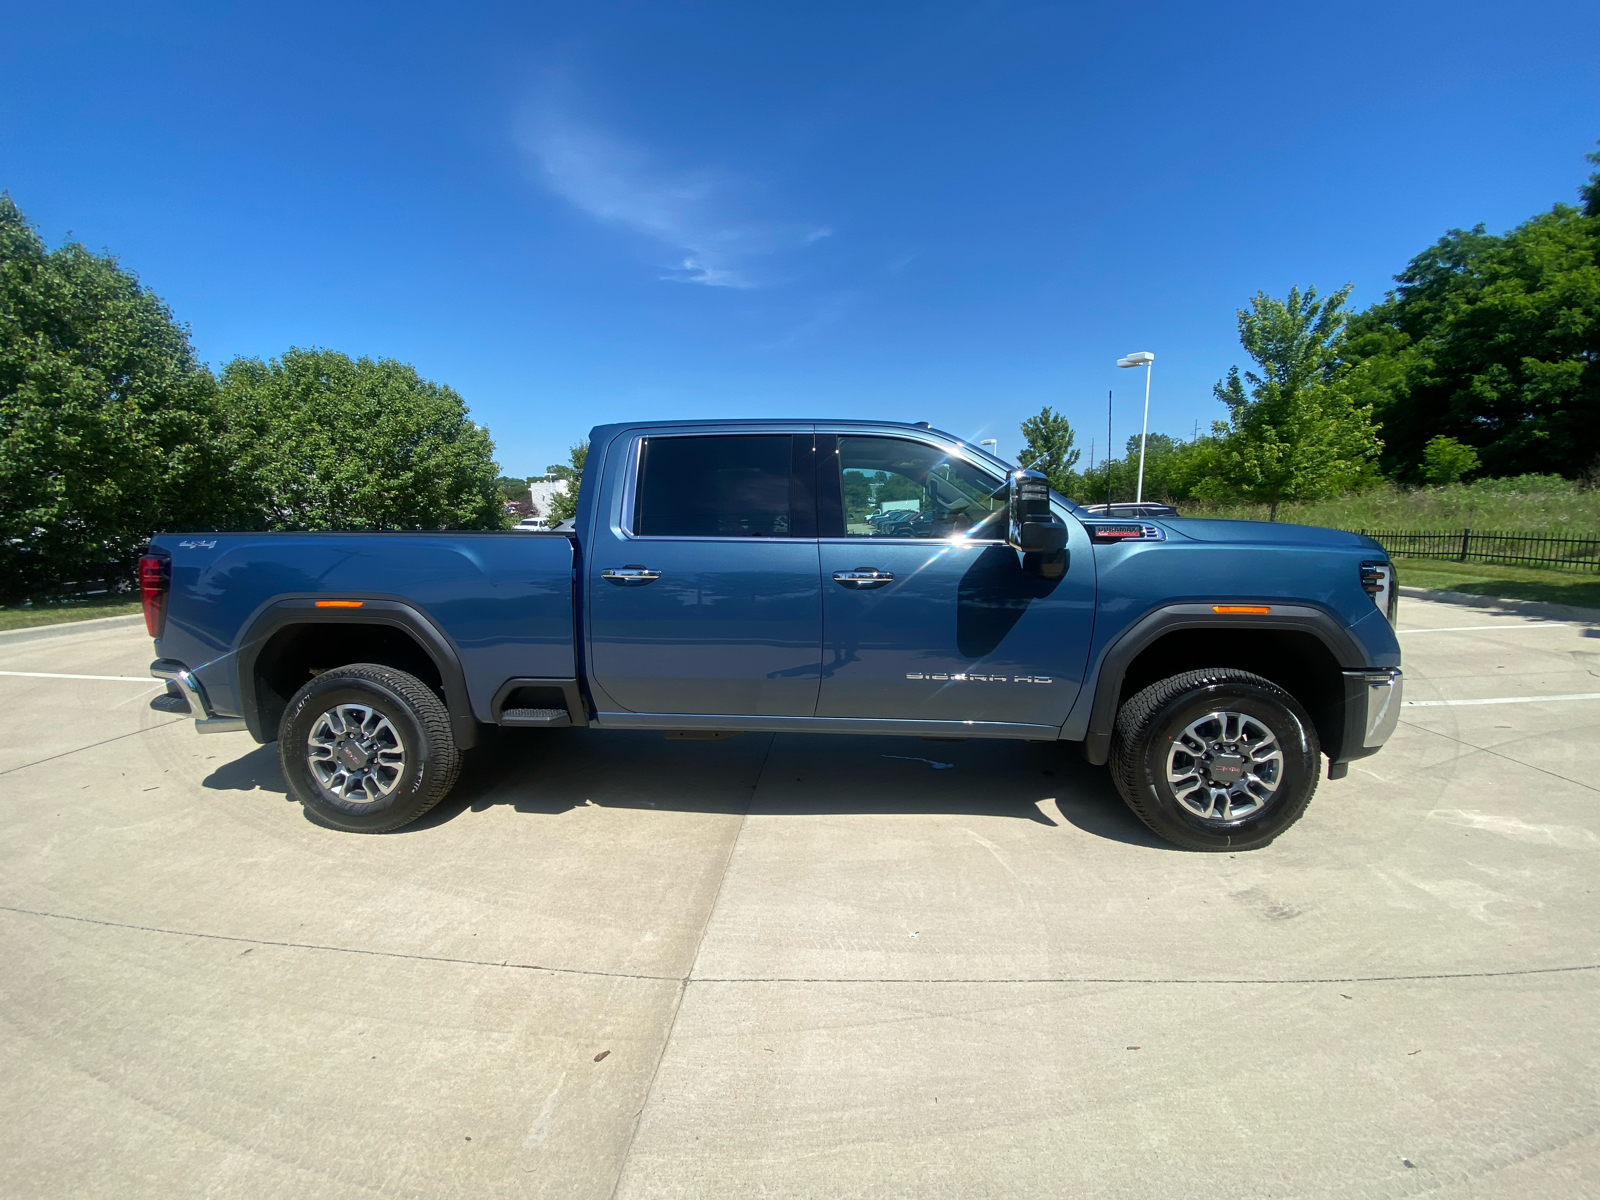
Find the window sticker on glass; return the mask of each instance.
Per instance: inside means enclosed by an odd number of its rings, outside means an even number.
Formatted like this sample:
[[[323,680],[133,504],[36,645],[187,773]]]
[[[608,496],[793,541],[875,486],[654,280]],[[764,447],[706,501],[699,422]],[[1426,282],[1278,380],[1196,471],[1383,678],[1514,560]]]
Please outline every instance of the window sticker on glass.
[[[937,446],[894,438],[843,436],[839,440],[842,497],[846,536],[934,539],[963,538],[1003,540],[1005,500],[1004,482],[960,458],[944,454]]]
[[[648,438],[641,447],[634,530],[640,536],[709,537],[789,537],[791,529],[790,494],[791,438],[787,435],[748,435],[740,436],[674,437]]]

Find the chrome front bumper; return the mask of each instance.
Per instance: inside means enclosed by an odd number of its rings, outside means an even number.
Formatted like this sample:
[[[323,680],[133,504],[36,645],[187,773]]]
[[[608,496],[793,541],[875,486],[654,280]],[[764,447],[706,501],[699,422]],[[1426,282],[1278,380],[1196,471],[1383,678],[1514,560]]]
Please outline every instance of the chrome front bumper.
[[[151,664],[150,673],[153,677],[175,683],[189,704],[190,713],[195,715],[195,729],[201,734],[246,731],[246,721],[241,717],[218,716],[210,706],[203,685],[182,662],[169,659],[159,659]]]
[[[1349,762],[1376,753],[1394,732],[1399,721],[1403,690],[1403,675],[1398,668],[1344,671],[1344,727],[1342,744],[1335,753],[1330,753],[1330,778],[1338,778],[1344,775]]]
[[[1359,710],[1361,714],[1362,748],[1370,752],[1381,748],[1397,728],[1402,703],[1403,676],[1399,668],[1357,673],[1361,681],[1362,703]]]

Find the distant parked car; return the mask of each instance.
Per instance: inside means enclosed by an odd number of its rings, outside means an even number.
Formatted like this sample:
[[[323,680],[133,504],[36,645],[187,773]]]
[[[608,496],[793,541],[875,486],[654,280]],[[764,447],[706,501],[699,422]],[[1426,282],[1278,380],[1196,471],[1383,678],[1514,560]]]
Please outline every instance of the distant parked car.
[[[1085,507],[1085,511],[1092,514],[1119,518],[1162,517],[1175,517],[1181,515],[1174,506],[1151,502],[1134,503],[1130,502],[1091,505]]]
[[[547,519],[540,517],[529,517],[519,521],[514,529],[524,531],[544,531],[550,528]]]

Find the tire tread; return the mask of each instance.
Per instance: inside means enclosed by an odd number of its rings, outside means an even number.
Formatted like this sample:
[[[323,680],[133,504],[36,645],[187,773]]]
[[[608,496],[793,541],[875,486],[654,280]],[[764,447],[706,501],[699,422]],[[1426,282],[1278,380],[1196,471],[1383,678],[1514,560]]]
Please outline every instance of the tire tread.
[[[408,705],[429,742],[427,768],[431,775],[420,807],[408,811],[391,822],[349,832],[388,833],[417,821],[447,797],[458,779],[462,765],[462,755],[455,743],[448,711],[435,692],[419,679],[405,671],[380,664],[357,663],[341,666],[318,676],[317,680],[365,681],[395,693]],[[293,712],[296,706],[292,701],[287,711]],[[325,820],[308,807],[319,821]]]
[[[1169,822],[1161,821],[1149,808],[1137,783],[1152,719],[1171,699],[1195,689],[1222,683],[1241,683],[1271,693],[1297,718],[1307,739],[1314,765],[1321,760],[1314,727],[1292,695],[1269,679],[1239,668],[1197,668],[1155,682],[1128,699],[1119,710],[1113,729],[1108,766],[1118,792],[1135,815],[1158,836],[1190,849],[1212,851],[1232,849],[1225,839],[1222,845],[1187,836]],[[1314,769],[1310,787],[1279,814],[1285,828],[1297,821],[1309,804],[1316,789],[1317,776]]]

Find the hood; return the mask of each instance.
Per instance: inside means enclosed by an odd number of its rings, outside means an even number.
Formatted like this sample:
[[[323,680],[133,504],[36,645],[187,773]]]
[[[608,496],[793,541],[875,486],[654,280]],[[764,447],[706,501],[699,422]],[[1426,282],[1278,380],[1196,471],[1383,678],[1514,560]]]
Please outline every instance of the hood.
[[[1225,543],[1275,544],[1305,547],[1338,547],[1382,550],[1380,544],[1368,537],[1347,531],[1277,522],[1187,518],[1158,518],[1157,522],[1174,531],[1197,541]]]

